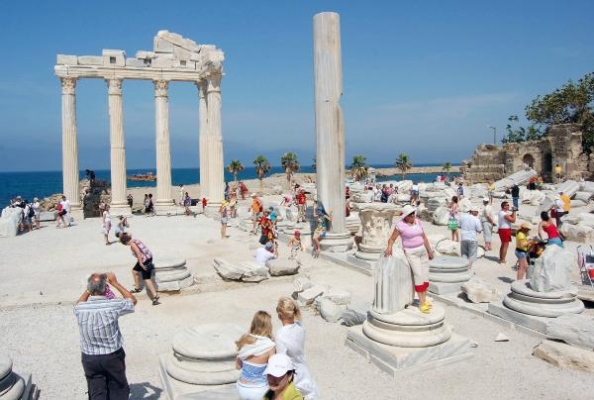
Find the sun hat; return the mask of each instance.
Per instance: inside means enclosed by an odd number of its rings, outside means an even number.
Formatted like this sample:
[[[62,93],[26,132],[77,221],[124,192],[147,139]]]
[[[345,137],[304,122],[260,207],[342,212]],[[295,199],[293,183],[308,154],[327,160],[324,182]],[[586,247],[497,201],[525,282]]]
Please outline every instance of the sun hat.
[[[490,199],[487,197],[485,197],[481,200],[484,202],[490,202]]]
[[[265,375],[271,375],[277,378],[284,376],[287,372],[292,371],[295,369],[291,360],[287,355],[283,353],[278,353],[280,354],[275,354],[269,358],[267,367],[264,372]]]
[[[520,225],[520,229],[524,229],[531,230],[533,227],[531,223],[526,221],[525,221]]]
[[[256,193],[253,193],[249,196],[254,197],[258,196],[257,195]]]
[[[417,209],[411,205],[408,204],[404,206],[402,210],[401,219],[403,219],[407,216],[417,211]]]
[[[268,250],[272,250],[274,246],[274,244],[270,241],[265,244],[265,249]]]
[[[477,205],[473,205],[471,206],[469,211],[472,212],[479,212],[480,210],[478,206]]]

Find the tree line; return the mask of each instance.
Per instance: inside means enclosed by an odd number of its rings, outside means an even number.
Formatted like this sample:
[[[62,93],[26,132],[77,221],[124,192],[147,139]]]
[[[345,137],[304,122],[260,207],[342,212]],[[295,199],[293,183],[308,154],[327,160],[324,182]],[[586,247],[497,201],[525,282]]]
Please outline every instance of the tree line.
[[[286,152],[280,157],[281,165],[285,171],[286,177],[287,188],[289,188],[294,174],[300,171],[301,167],[297,154],[293,152]],[[356,180],[359,181],[368,177],[370,167],[366,162],[366,158],[362,155],[354,155],[352,164],[349,166],[351,176]],[[264,155],[260,154],[253,161],[258,179],[260,180],[260,185],[262,188],[263,180],[271,169],[271,164]],[[401,152],[395,162],[395,166],[401,173],[403,181],[407,174],[412,169],[413,164],[408,154]],[[226,170],[234,176],[234,181],[237,181],[237,175],[246,168],[238,159],[232,159]],[[448,176],[452,167],[451,162],[446,162],[442,168]],[[313,170],[316,171],[317,165],[317,159],[314,157],[312,165]]]
[[[564,85],[550,93],[543,95],[538,95],[530,104],[525,107],[525,117],[531,124],[526,128],[517,125],[519,119],[517,115],[509,116],[506,128],[507,134],[502,138],[502,143],[524,142],[528,140],[534,140],[543,138],[547,136],[551,127],[558,124],[573,123],[580,127],[582,134],[582,146],[585,152],[590,154],[594,149],[594,73],[590,72],[576,82],[570,80]]]

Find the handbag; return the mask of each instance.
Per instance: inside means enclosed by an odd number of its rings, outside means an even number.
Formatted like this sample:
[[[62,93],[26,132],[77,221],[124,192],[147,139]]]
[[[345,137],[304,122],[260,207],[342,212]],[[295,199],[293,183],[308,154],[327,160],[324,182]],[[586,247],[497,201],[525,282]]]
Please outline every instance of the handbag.
[[[455,219],[450,219],[448,222],[447,226],[449,230],[457,230],[459,229],[459,225],[457,220]]]

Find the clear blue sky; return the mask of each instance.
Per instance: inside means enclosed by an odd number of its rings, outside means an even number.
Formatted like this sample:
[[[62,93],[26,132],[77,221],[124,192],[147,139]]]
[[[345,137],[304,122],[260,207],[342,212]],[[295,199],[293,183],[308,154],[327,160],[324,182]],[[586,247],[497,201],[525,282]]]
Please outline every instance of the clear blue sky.
[[[237,158],[249,167],[260,152],[277,166],[282,152],[295,151],[303,165],[310,165],[315,154],[312,16],[321,11],[337,11],[341,17],[344,94],[341,102],[345,118],[347,165],[357,153],[366,156],[369,163],[392,164],[401,151],[409,154],[414,164],[456,162],[469,158],[478,144],[494,141],[490,125],[495,126],[500,140],[510,114],[524,115],[524,107],[538,95],[547,93],[594,70],[594,0],[472,1],[319,1],[309,0],[291,1],[85,1],[3,1],[0,24],[3,39],[0,84],[0,171],[57,170],[61,168],[61,88],[53,72],[57,54],[100,55],[103,48],[125,50],[130,58],[139,50],[151,50],[156,31],[167,29],[204,44],[214,44],[225,52],[225,76],[222,82],[222,117],[225,165]],[[77,108],[80,168],[104,169],[109,167],[109,128],[106,83],[101,80],[84,79],[77,84]],[[124,123],[128,168],[155,167],[154,98],[152,83],[145,81],[124,81]],[[198,110],[197,88],[189,83],[170,84],[170,122],[172,167],[198,167]]]

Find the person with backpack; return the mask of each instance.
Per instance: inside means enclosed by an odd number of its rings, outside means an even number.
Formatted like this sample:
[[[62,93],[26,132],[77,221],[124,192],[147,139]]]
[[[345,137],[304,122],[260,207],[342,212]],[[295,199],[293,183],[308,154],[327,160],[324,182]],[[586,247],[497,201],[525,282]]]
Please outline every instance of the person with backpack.
[[[57,214],[56,217],[56,223],[57,221],[56,228],[58,228],[67,227],[66,220],[65,222],[64,215],[66,215],[66,210],[64,210],[62,202],[59,202],[56,207]]]

